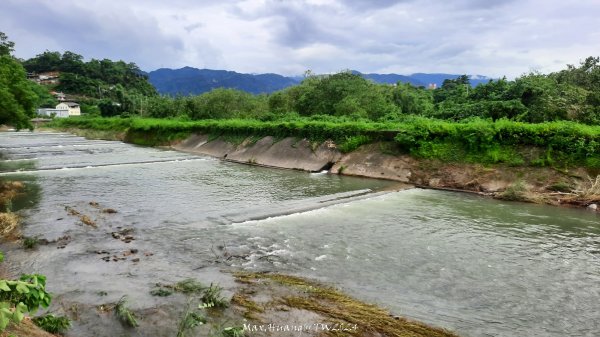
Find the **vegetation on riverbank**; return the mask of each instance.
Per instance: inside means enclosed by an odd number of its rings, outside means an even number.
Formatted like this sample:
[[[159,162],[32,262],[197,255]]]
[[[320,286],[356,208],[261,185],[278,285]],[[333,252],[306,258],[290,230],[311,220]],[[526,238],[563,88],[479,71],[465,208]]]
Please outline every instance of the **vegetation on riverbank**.
[[[585,167],[594,172],[600,171],[600,127],[564,121],[540,123],[535,124],[511,121],[503,119],[498,121],[474,120],[459,122],[444,121],[419,117],[411,117],[399,122],[336,122],[301,118],[285,121],[265,121],[236,119],[191,121],[163,119],[119,118],[76,118],[55,120],[48,126],[65,129],[73,128],[127,132],[127,140],[140,145],[163,145],[186,138],[193,133],[202,133],[214,135],[263,136],[308,138],[315,141],[334,140],[343,152],[349,152],[366,143],[384,140],[393,140],[396,146],[388,151],[410,154],[418,158],[437,159],[447,162],[459,162],[490,164],[503,163],[514,166],[545,166],[566,169],[570,167]]]
[[[41,307],[47,308],[51,302],[52,296],[45,290],[46,280],[45,276],[37,274],[24,274],[17,280],[13,280],[7,275],[0,275],[0,332],[12,336],[50,336],[33,325],[28,319],[22,324],[26,313],[33,314]],[[12,200],[24,191],[24,186],[22,182],[0,181],[0,240],[7,240],[12,241],[19,238],[19,217],[12,210]],[[4,255],[0,251],[0,262],[4,261]]]
[[[242,286],[241,290],[234,296],[234,304],[244,309],[244,315],[252,321],[245,326],[252,332],[255,326],[259,332],[261,327],[268,327],[261,320],[266,317],[278,316],[281,312],[286,313],[288,329],[294,329],[295,324],[302,327],[304,332],[312,336],[404,336],[453,337],[458,336],[446,330],[432,327],[400,317],[391,315],[390,312],[375,305],[362,302],[342,293],[338,290],[311,280],[288,275],[263,273],[249,273],[243,272],[235,274],[236,279]],[[313,319],[321,320],[306,323],[302,311],[307,311],[314,315]]]

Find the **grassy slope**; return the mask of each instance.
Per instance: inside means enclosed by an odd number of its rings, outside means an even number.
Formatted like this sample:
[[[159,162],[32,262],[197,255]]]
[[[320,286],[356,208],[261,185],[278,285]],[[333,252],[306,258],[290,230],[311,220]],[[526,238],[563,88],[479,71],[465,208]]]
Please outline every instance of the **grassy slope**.
[[[494,122],[481,120],[459,123],[421,118],[412,118],[399,123],[345,122],[338,123],[321,121],[304,120],[267,122],[237,119],[188,121],[159,119],[87,118],[71,118],[53,121],[50,127],[90,129],[101,131],[127,132],[127,141],[141,145],[162,145],[186,138],[192,133],[199,132],[215,135],[295,137],[319,141],[330,139],[334,140],[342,152],[350,152],[364,144],[382,140],[394,140],[401,151],[422,159],[437,159],[447,162],[463,162],[489,164],[504,163],[515,166],[548,166],[560,168],[575,167],[585,167],[597,173],[600,169],[600,127],[568,122],[557,122],[533,124],[501,120]]]

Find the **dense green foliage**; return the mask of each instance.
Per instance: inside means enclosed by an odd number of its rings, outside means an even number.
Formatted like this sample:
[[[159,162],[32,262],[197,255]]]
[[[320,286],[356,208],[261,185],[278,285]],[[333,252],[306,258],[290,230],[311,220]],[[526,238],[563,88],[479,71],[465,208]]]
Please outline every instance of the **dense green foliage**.
[[[142,145],[159,145],[182,139],[194,132],[200,132],[217,135],[293,137],[306,138],[313,140],[333,139],[344,152],[352,151],[360,145],[374,141],[392,141],[398,146],[398,150],[418,157],[460,162],[466,161],[484,163],[506,163],[511,165],[562,166],[580,165],[592,168],[600,168],[600,126],[591,126],[567,121],[549,122],[533,124],[502,119],[495,121],[476,119],[465,122],[455,122],[419,117],[410,117],[398,122],[373,122],[323,121],[301,118],[285,121],[265,121],[240,119],[188,121],[167,119],[115,118],[73,118],[54,121],[54,126],[108,130],[128,130],[129,141]]]
[[[51,314],[40,316],[32,319],[33,323],[45,331],[55,334],[61,334],[67,331],[71,327],[71,322],[69,318],[64,316],[55,316]]]
[[[8,40],[8,38],[5,33],[1,32],[0,33],[0,56],[10,56],[14,50],[14,42]]]
[[[32,81],[28,81],[30,87],[33,92],[37,97],[36,101],[34,104],[35,107],[44,108],[55,108],[58,103],[58,101],[54,96],[50,94],[49,89]]]
[[[592,124],[600,123],[600,57],[589,57],[576,66],[571,64],[561,71],[549,74],[528,73],[511,81],[503,78],[472,87],[467,75],[445,81],[441,87],[433,90],[401,82],[395,85],[377,84],[349,71],[328,75],[317,75],[307,72],[303,81],[299,84],[268,95],[253,95],[239,90],[219,88],[197,96],[158,96],[145,75],[134,63],[93,59],[85,63],[82,56],[68,51],[64,53],[47,51],[22,63],[28,72],[60,71],[60,84],[55,88],[67,93],[83,95],[85,112],[105,117],[130,116],[200,120],[209,119],[255,119],[265,121],[277,121],[294,119],[300,116],[324,120],[331,117],[335,120],[379,122],[398,122],[409,116],[418,116],[445,120],[460,121],[471,118],[479,118],[492,120],[507,119],[522,122],[539,123],[563,120]],[[38,100],[35,105],[51,105],[52,101],[46,97]],[[10,52],[15,44],[4,42],[2,51]]]
[[[122,61],[112,61],[107,59],[99,60],[93,59],[87,62],[83,62],[83,56],[69,51],[64,53],[47,51],[23,62],[24,68],[29,72],[38,73],[54,71],[60,72],[60,83],[56,89],[67,92],[82,94],[99,98],[108,97],[115,98],[124,92],[147,95],[155,95],[156,91],[147,81],[146,75],[133,63],[126,63]]]
[[[36,274],[24,275],[18,280],[0,280],[0,331],[3,331],[10,322],[19,323],[24,317],[25,312],[34,313],[41,307],[47,308],[51,301],[51,295],[45,291],[45,276]]]
[[[253,95],[239,90],[219,88],[197,96],[158,96],[146,76],[135,64],[105,59],[84,61],[82,56],[72,52],[45,52],[21,63],[28,72],[60,71],[60,82],[55,89],[81,96],[83,112],[107,117],[118,116],[134,116],[160,118],[179,118],[195,120],[214,119],[255,119],[265,121],[277,121],[294,119],[300,116],[324,120],[331,117],[335,120],[381,122],[398,122],[409,116],[417,116],[456,121],[474,118],[495,120],[506,119],[522,122],[537,123],[564,120],[593,124],[600,123],[600,57],[589,57],[577,65],[568,65],[566,69],[550,74],[529,73],[510,81],[504,78],[472,87],[467,75],[445,81],[441,87],[432,90],[401,82],[395,85],[377,84],[349,71],[328,75],[314,75],[308,71],[300,84],[268,95]],[[0,112],[5,115],[10,111],[13,120],[25,120],[35,106],[51,106],[55,101],[39,88],[19,84],[24,72],[14,65],[10,53],[15,46],[0,32],[0,54],[3,58],[3,82],[11,82],[11,99],[2,99],[4,107]],[[0,95],[7,96],[7,89],[0,90]],[[9,119],[0,114],[0,118]]]
[[[24,128],[29,128],[31,125],[29,121],[34,115],[34,110],[38,97],[32,89],[33,85],[26,79],[25,72],[20,63],[11,56],[7,55],[0,55],[0,124],[10,124],[19,129]]]
[[[0,32],[0,124],[8,124],[13,126],[18,129],[27,128],[31,128],[30,119],[35,116],[35,107],[54,107],[57,103],[56,99],[49,93],[47,89],[33,82],[27,80],[25,70],[19,61],[10,55],[14,48],[14,42],[8,41],[8,37],[4,33]]]
[[[496,163],[503,162],[514,165],[554,166],[559,165],[580,165],[600,169],[600,126],[589,126],[571,122],[549,122],[536,124],[510,121],[503,119],[492,122],[484,120],[473,120],[469,122],[460,123],[420,118],[416,118],[411,122],[402,126],[395,138],[397,143],[412,154],[420,157],[441,159],[448,161],[468,161],[488,163]]]
[[[114,100],[105,102],[102,111],[109,111],[104,116],[127,115],[162,118],[217,119],[248,118],[266,121],[283,120],[299,116],[312,117],[321,120],[329,118],[353,121],[361,120],[381,122],[400,121],[407,116],[417,116],[456,121],[472,118],[480,118],[493,120],[506,119],[523,122],[538,123],[561,120],[575,121],[587,124],[597,124],[600,120],[600,62],[599,58],[589,57],[578,66],[569,65],[566,70],[546,75],[535,73],[526,74],[512,81],[501,79],[471,87],[467,76],[446,80],[440,88],[432,90],[401,83],[394,86],[370,82],[359,75],[348,72],[317,76],[308,74],[301,84],[267,95],[252,95],[235,89],[218,89],[196,96],[160,97],[127,96],[116,101],[120,103],[118,109],[105,104],[114,104]]]
[[[236,119],[187,121],[170,119],[112,118],[72,118],[68,119],[55,120],[51,126],[81,128],[101,130],[129,130],[130,140],[141,145],[155,145],[186,137],[193,132],[202,132],[216,135],[227,134],[234,134],[244,136],[272,136],[281,138],[289,136],[304,137],[314,140],[325,140],[330,138],[342,141],[352,136],[369,135],[378,136],[378,130],[383,130],[391,126],[389,124],[368,122],[344,122],[318,121],[301,118],[289,121],[263,121],[248,119]],[[146,138],[150,133],[153,138]]]

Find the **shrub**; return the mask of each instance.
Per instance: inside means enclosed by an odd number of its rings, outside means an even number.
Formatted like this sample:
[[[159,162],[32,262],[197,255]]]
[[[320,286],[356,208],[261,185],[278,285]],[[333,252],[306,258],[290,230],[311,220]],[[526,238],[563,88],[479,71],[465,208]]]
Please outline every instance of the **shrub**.
[[[71,322],[69,318],[64,316],[55,316],[51,314],[47,314],[47,315],[36,317],[32,319],[33,323],[44,330],[48,332],[56,334],[57,333],[63,333],[71,327]]]
[[[37,238],[29,237],[24,237],[23,242],[23,247],[26,249],[33,249],[38,246],[39,241]]]
[[[338,144],[338,148],[342,153],[346,153],[351,152],[357,149],[362,145],[370,143],[372,141],[371,137],[364,135],[360,135],[356,136],[346,137],[345,141],[343,141],[339,146]]]
[[[51,295],[45,291],[45,276],[37,274],[27,274],[21,276],[20,280],[4,280],[0,279],[0,331],[3,331],[10,322],[19,323],[24,317],[24,313],[35,313],[40,307],[47,308],[51,301]]]
[[[528,199],[526,195],[527,190],[526,187],[522,181],[519,181],[509,186],[501,193],[498,196],[499,199],[510,201],[527,201]]]

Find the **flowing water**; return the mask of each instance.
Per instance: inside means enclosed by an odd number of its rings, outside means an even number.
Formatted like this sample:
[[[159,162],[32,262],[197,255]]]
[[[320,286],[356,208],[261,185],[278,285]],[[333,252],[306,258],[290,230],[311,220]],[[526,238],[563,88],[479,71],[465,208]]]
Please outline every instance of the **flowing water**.
[[[380,192],[393,186],[390,182],[254,167],[160,149],[138,147],[118,142],[94,141],[62,133],[0,133],[0,179],[27,181],[30,198],[14,201],[24,218],[24,235],[59,241],[30,251],[14,248],[8,253],[16,271],[34,271],[48,275],[48,287],[62,302],[102,303],[97,291],[106,291],[111,301],[127,293],[141,309],[155,305],[161,300],[147,295],[154,282],[170,283],[189,276],[227,284],[227,278],[220,271],[223,267],[275,271],[312,277],[337,285],[353,296],[388,307],[392,312],[447,328],[465,336],[597,336],[600,329],[600,217],[591,212],[528,204],[500,202],[464,194],[415,189],[396,192]],[[102,258],[115,256],[134,247],[138,252],[122,260],[106,262]],[[68,210],[74,210],[95,220],[97,228],[85,225]],[[128,230],[134,240],[126,244],[123,230]],[[113,208],[117,213],[103,213],[104,208]]]

